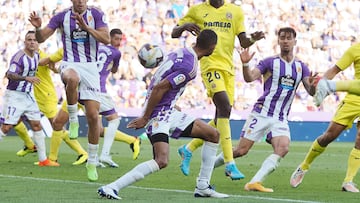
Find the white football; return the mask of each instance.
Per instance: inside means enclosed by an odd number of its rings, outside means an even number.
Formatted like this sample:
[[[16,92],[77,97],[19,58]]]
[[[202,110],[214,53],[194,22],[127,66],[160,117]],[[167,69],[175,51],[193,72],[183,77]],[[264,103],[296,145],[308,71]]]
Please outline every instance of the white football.
[[[138,58],[141,64],[146,68],[152,69],[153,68],[157,67],[163,59],[164,56],[163,53],[162,49],[157,45],[146,43],[139,49],[138,54]]]

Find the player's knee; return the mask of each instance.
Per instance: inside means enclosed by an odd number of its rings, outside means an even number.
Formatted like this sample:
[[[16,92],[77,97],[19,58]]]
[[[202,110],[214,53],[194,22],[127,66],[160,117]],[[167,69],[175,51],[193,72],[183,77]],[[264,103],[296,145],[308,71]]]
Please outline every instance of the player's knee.
[[[2,125],[1,128],[1,130],[5,135],[11,130],[12,126],[13,125]]]
[[[166,167],[167,167],[168,163],[168,160],[166,159],[155,159],[155,160],[157,163],[160,169],[162,169]]]
[[[220,117],[229,118],[231,113],[231,105],[226,105],[226,104],[224,105],[220,105],[216,106],[216,107],[218,114],[217,116]]]
[[[62,74],[62,78],[63,82],[67,85],[65,86],[73,86],[78,84],[80,80],[79,76],[78,75],[76,72],[70,69],[68,70],[67,70]]]
[[[281,147],[280,149],[275,150],[275,154],[277,154],[281,157],[285,157],[286,155],[289,151],[289,147],[287,146],[283,146],[285,147]]]
[[[325,147],[333,141],[337,136],[334,139],[333,137],[335,136],[331,134],[333,133],[326,132],[325,133],[317,138],[317,140],[320,146]]]
[[[93,124],[94,125],[98,123],[99,119],[99,117],[97,113],[90,113],[86,114],[86,117],[89,124]]]
[[[32,124],[31,127],[33,131],[38,131],[42,130],[40,122],[36,122]]]
[[[218,130],[214,129],[211,134],[210,132],[208,136],[209,137],[207,141],[214,143],[219,143],[220,134]]]
[[[59,120],[55,118],[52,123],[52,127],[54,131],[58,131],[62,130],[62,129],[64,125],[65,124],[59,121]]]

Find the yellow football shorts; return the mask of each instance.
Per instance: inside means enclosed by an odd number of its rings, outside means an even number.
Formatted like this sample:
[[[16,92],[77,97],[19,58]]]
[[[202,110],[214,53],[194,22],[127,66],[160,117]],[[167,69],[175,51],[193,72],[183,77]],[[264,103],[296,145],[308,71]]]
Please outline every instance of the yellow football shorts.
[[[207,90],[207,95],[212,98],[214,98],[213,97],[215,93],[224,91],[228,94],[229,101],[232,106],[234,103],[234,92],[235,80],[235,76],[226,71],[220,70],[210,69],[206,70],[208,71],[202,72],[201,76],[205,86]]]
[[[343,125],[347,126],[346,130],[347,129],[351,128],[353,124],[355,119],[358,117],[360,117],[360,106],[357,102],[353,102],[345,101],[347,102],[342,101],[339,105],[337,110],[332,120],[332,121],[337,123]]]
[[[53,98],[54,97],[47,97],[49,98],[40,99],[36,98],[37,103],[40,111],[48,118],[54,118],[56,115],[58,110],[57,101],[57,97]]]

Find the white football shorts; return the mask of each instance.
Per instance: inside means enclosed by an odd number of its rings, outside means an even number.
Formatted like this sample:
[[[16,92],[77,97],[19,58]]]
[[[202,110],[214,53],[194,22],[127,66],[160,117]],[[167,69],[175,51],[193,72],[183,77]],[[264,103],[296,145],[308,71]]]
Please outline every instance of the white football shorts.
[[[282,136],[286,136],[290,139],[291,139],[290,135],[290,131],[287,120],[281,121],[279,119],[272,117],[266,117],[257,113],[252,112],[249,116],[246,121],[243,127],[241,134],[241,136],[253,141],[261,141],[264,137],[265,135],[267,140],[271,140],[272,137]]]
[[[146,132],[149,136],[161,133],[167,134],[168,136],[173,138],[178,139],[183,132],[191,123],[195,121],[195,118],[194,118],[183,112],[181,112],[175,109],[171,110],[170,110],[162,112],[161,114],[157,116],[152,118],[145,127],[146,131]]]
[[[2,112],[1,116],[2,116],[3,123],[7,124],[16,125],[21,117],[22,116],[27,116],[25,117],[29,120],[41,121],[41,113],[39,109],[34,96],[32,92],[23,92],[11,90],[6,90],[3,97],[3,103]]]
[[[97,63],[96,62],[92,63],[69,62],[64,61],[63,61],[60,66],[60,73],[62,74],[66,69],[70,69],[70,68],[77,72],[80,78],[80,81],[78,89],[79,93],[79,100],[94,100],[100,102],[100,95],[99,97],[100,89],[100,78],[98,70]]]

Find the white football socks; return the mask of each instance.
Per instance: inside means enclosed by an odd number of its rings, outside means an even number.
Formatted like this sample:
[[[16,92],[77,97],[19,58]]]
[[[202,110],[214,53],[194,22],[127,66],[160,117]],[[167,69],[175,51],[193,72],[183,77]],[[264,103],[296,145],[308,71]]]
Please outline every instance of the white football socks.
[[[216,156],[218,145],[218,143],[214,143],[205,141],[203,146],[202,149],[202,160],[199,175],[197,178],[197,188],[202,189],[206,188],[209,186],[212,173],[214,168],[214,164]]]
[[[118,191],[125,187],[126,187],[136,182],[141,180],[146,176],[150,174],[160,170],[159,166],[156,161],[153,159],[139,164],[130,171],[126,173],[126,174],[119,178],[115,181],[107,185],[109,187]]]
[[[108,122],[108,126],[106,128],[104,136],[104,140],[102,149],[101,154],[101,156],[109,156],[110,154],[111,147],[114,141],[115,135],[118,127],[120,123],[120,119],[118,118],[113,120],[112,120]]]
[[[250,183],[261,182],[263,182],[267,175],[268,176],[270,174],[279,166],[281,158],[279,155],[275,154],[272,154],[266,158],[263,163],[261,167],[257,172],[253,178],[251,179]]]

